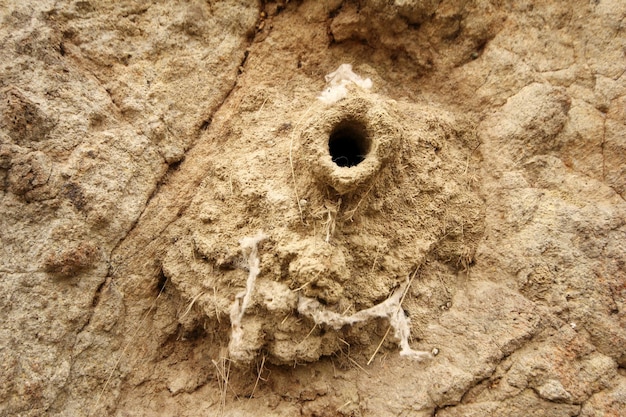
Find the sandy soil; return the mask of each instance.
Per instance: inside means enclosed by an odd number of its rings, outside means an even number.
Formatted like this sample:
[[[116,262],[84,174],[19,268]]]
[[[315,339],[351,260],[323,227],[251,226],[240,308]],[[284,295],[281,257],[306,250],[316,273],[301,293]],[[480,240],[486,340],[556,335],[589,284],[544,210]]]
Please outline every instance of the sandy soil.
[[[342,0],[257,2],[234,0],[155,3],[143,1],[50,1],[0,2],[0,407],[1,416],[250,416],[618,416],[626,413],[626,5],[621,1]]]

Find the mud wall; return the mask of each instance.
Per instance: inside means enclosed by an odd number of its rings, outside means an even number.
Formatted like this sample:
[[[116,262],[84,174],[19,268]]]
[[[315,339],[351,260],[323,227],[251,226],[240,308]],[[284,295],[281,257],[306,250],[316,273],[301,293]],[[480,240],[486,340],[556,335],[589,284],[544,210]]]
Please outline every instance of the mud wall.
[[[323,1],[255,2],[251,1],[111,2],[81,1],[0,2],[0,312],[0,415],[41,416],[242,415],[369,416],[381,415],[452,416],[484,415],[607,416],[626,413],[626,79],[625,4],[620,1]],[[353,77],[332,77],[341,64],[352,64]],[[338,85],[346,90],[330,99],[322,93]]]

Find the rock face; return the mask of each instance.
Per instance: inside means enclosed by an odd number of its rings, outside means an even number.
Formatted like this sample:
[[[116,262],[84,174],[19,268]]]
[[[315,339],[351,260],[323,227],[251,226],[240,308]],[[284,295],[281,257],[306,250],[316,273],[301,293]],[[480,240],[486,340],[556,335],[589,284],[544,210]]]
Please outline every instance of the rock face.
[[[626,414],[626,74],[625,3],[617,0],[568,2],[424,1],[353,1],[225,2],[74,1],[0,2],[0,312],[0,416],[163,415],[374,416],[385,415],[450,416],[614,416]],[[328,75],[347,62],[355,73],[336,100],[320,100]]]

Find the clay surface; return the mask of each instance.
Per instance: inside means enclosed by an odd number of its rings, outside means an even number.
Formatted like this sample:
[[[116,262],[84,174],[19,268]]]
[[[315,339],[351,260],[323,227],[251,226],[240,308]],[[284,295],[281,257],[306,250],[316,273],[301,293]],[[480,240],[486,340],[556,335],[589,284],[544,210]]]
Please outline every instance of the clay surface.
[[[43,416],[261,415],[274,416],[617,416],[626,414],[626,7],[620,0],[562,2],[366,0],[124,2],[73,1],[0,2],[0,416]]]

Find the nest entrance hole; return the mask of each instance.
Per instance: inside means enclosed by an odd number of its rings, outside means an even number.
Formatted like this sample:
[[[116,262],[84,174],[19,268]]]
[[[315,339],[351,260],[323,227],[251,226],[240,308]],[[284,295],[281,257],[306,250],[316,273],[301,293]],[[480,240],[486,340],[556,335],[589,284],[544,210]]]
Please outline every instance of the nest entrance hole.
[[[356,166],[362,162],[367,156],[371,147],[371,141],[363,124],[353,120],[346,120],[339,123],[332,131],[329,137],[328,144],[329,152],[332,160],[338,167],[351,167]]]

